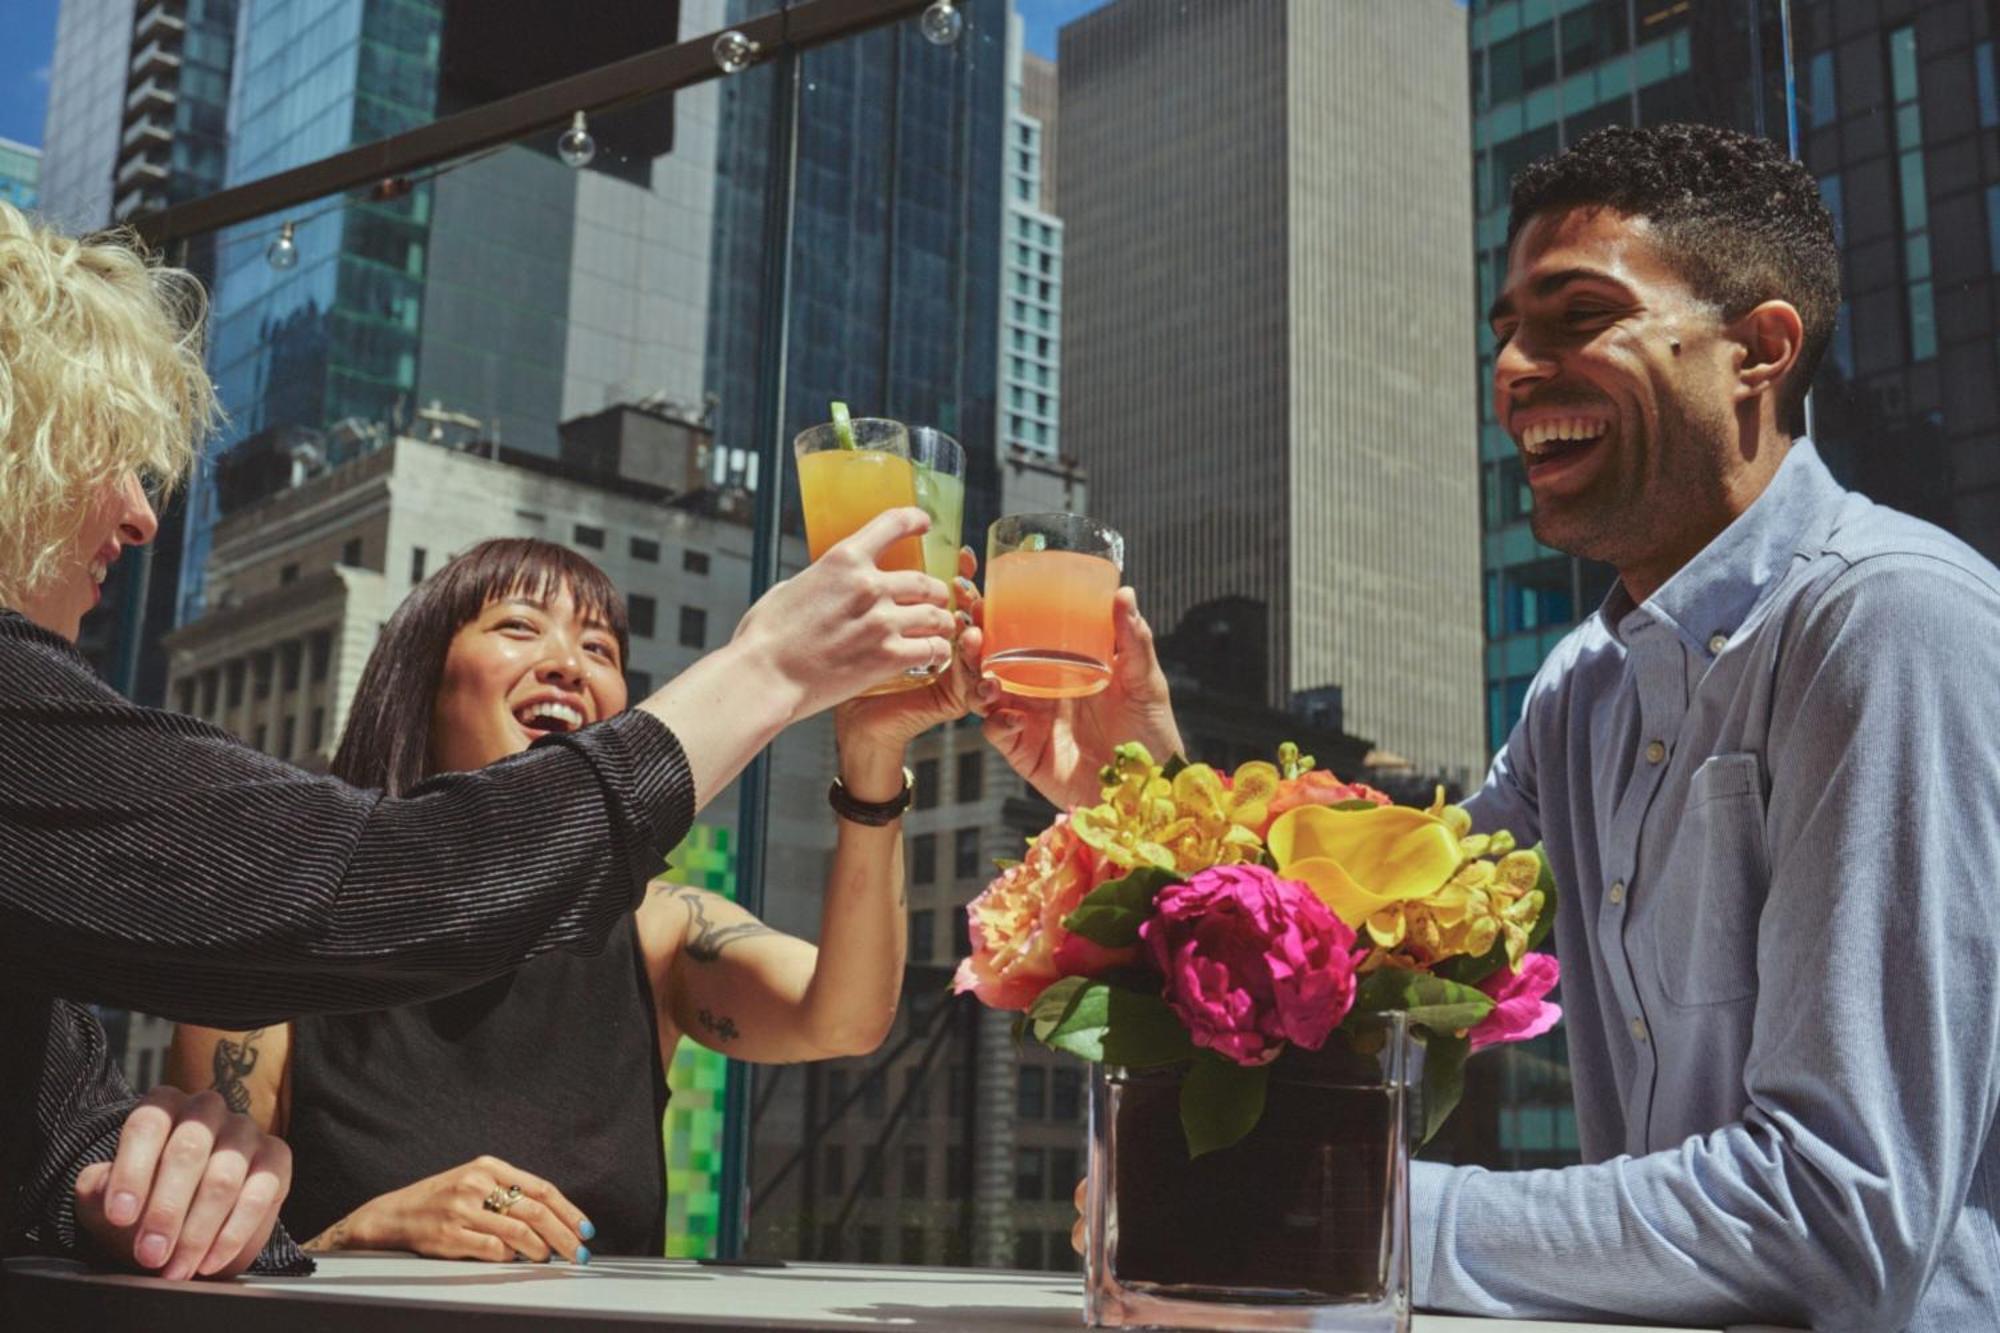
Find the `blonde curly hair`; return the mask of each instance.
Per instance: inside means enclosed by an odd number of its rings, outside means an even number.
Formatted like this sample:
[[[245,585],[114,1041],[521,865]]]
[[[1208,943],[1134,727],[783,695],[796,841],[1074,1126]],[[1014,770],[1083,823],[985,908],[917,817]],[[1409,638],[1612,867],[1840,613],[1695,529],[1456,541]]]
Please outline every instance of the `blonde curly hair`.
[[[202,336],[207,302],[198,282],[183,270],[147,262],[129,236],[76,240],[48,228],[0,201],[0,605],[36,589],[55,573],[62,553],[79,531],[90,505],[108,487],[135,473],[157,497],[184,482],[218,414],[213,387],[204,369]]]

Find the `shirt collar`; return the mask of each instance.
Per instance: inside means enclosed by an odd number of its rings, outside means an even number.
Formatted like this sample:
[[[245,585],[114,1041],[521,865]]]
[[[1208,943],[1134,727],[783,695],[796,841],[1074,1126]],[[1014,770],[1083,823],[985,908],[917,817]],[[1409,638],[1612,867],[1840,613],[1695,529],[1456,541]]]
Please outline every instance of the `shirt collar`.
[[[1598,613],[1608,631],[1627,647],[1633,631],[1653,621],[1667,625],[1698,655],[1707,660],[1717,655],[1749,616],[1763,595],[1780,580],[1794,557],[1825,532],[1844,491],[1827,470],[1810,439],[1795,440],[1770,482],[1752,504],[1639,607],[1633,604],[1621,581],[1615,580]]]

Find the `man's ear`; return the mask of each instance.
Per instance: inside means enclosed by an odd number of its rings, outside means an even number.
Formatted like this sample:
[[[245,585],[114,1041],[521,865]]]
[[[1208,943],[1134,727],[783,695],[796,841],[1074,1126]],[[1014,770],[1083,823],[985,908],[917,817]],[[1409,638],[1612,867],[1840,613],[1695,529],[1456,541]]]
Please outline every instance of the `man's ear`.
[[[1802,351],[1804,333],[1802,320],[1796,308],[1787,301],[1774,299],[1760,303],[1731,324],[1728,336],[1743,349],[1737,368],[1738,402],[1776,391],[1797,367]]]

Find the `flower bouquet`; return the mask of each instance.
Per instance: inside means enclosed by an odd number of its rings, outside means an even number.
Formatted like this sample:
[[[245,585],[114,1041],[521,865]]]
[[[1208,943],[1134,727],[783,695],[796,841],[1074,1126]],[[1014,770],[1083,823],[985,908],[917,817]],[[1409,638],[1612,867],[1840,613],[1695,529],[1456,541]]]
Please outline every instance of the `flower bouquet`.
[[[1175,758],[1162,765],[1138,744],[1121,746],[1101,775],[1101,804],[1062,814],[968,906],[972,951],[953,983],[993,1007],[1020,1012],[1019,1034],[1094,1062],[1087,1283],[1090,1323],[1225,1328],[1402,1328],[1408,1311],[1407,1166],[1409,1152],[1436,1132],[1457,1102],[1469,1052],[1548,1031],[1560,1014],[1545,998],[1558,978],[1554,958],[1533,952],[1554,922],[1555,886],[1540,850],[1517,850],[1509,834],[1471,835],[1468,814],[1438,798],[1428,810],[1394,806],[1384,794],[1319,770],[1292,745],[1228,774]]]

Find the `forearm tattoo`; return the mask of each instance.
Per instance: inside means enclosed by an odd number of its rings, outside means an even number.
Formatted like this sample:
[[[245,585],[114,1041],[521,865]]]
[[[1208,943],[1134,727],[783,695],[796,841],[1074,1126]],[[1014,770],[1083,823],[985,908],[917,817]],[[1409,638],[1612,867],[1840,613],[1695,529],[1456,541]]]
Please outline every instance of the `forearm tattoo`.
[[[241,1114],[249,1111],[251,1095],[243,1080],[255,1069],[260,1055],[258,1044],[266,1030],[261,1028],[246,1033],[240,1042],[223,1038],[218,1041],[212,1056],[212,1088],[221,1095],[230,1111]]]
[[[725,1015],[720,1016],[713,1014],[706,1008],[700,1008],[697,1013],[697,1021],[719,1042],[727,1042],[736,1038],[741,1034],[731,1018]]]
[[[753,919],[726,926],[719,926],[708,917],[702,901],[706,894],[699,890],[683,887],[671,892],[687,906],[690,916],[685,949],[690,959],[701,964],[718,961],[724,948],[740,940],[778,933],[761,922]]]

